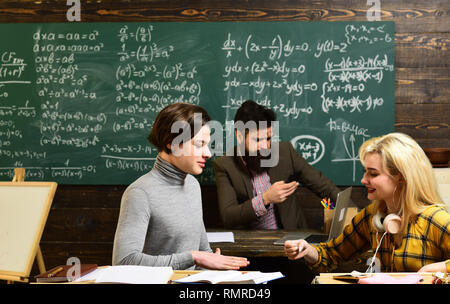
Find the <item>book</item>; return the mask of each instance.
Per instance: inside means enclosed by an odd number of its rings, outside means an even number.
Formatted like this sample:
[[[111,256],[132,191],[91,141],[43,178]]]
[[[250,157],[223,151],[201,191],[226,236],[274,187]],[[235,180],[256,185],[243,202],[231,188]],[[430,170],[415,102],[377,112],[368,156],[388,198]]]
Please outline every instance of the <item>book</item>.
[[[73,273],[69,273],[69,277],[67,272],[72,269],[71,268],[75,265],[60,265],[53,268],[44,273],[35,276],[36,282],[38,283],[61,282],[68,282],[70,276],[74,275]],[[79,272],[80,277],[85,275],[97,269],[98,265],[96,264],[80,264],[80,274]]]
[[[109,283],[136,284],[167,284],[173,274],[173,270],[172,267],[154,267],[148,266],[126,265],[120,265],[116,266],[110,266],[99,270],[94,277],[88,275],[87,277],[91,280],[95,280],[95,283],[104,283],[111,284]],[[83,281],[83,277],[82,279],[79,281]]]
[[[285,277],[281,272],[273,272],[265,273],[257,271],[243,272],[234,270],[222,271],[206,270],[193,275],[188,276],[174,281],[172,282],[179,283],[196,283],[219,284],[259,284],[264,283],[273,280]]]

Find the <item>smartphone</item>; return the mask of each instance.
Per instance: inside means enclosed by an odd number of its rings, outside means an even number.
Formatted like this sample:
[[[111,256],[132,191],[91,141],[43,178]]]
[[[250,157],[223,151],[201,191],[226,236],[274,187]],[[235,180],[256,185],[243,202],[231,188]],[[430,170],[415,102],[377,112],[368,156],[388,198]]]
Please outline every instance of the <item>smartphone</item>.
[[[300,176],[300,172],[296,172],[298,173],[295,173],[289,176],[289,178],[284,182],[289,183],[295,181],[299,182],[300,183],[298,180]]]

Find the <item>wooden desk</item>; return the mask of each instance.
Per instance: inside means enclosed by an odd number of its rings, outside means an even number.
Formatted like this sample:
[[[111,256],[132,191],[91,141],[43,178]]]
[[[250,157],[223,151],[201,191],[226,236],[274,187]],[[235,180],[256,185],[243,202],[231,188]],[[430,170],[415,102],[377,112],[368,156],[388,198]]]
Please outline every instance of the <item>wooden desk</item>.
[[[231,230],[207,229],[207,232],[220,232],[229,231],[233,232],[235,241],[234,243],[210,243],[211,248],[214,252],[216,248],[220,248],[222,254],[227,255],[244,257],[248,258],[252,261],[249,267],[252,270],[257,270],[269,272],[276,271],[281,271],[289,280],[293,278],[305,275],[306,277],[295,283],[310,283],[313,278],[312,271],[309,278],[306,274],[302,274],[295,270],[295,264],[301,264],[288,260],[285,254],[283,245],[273,245],[274,242],[288,233],[297,232],[310,232],[316,234],[324,233],[319,230],[249,230]],[[366,262],[374,253],[369,251],[354,259],[341,263],[335,271],[340,272],[350,272],[353,270],[364,272],[367,268]],[[309,272],[304,265],[299,271]]]
[[[216,248],[220,248],[222,254],[225,255],[238,256],[250,258],[251,257],[286,257],[283,245],[274,245],[273,243],[290,232],[311,232],[317,234],[324,233],[319,230],[219,230],[207,229],[207,232],[233,232],[235,241],[234,243],[210,243],[211,248],[214,252]]]
[[[170,280],[171,281],[178,280],[187,276],[195,274],[201,272],[198,270],[174,270],[174,272]]]
[[[315,277],[313,284],[353,284],[348,282],[333,279],[333,276],[337,275],[341,275],[345,273],[321,273],[320,275]],[[424,279],[425,280],[419,284],[432,284],[433,277],[433,273],[420,273],[420,274]],[[411,274],[415,274],[413,273],[386,273],[393,277],[397,278],[405,276]]]

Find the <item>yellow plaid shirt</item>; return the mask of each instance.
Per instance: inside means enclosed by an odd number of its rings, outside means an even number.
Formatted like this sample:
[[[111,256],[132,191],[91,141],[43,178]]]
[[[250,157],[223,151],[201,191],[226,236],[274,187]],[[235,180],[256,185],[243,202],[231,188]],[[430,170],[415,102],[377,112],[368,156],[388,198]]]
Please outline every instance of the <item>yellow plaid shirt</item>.
[[[403,237],[401,246],[396,249],[392,235],[386,234],[377,253],[377,257],[381,263],[381,272],[416,272],[423,266],[432,263],[445,261],[448,274],[450,271],[450,215],[443,208],[436,205],[431,205],[421,213],[412,218]],[[383,233],[377,232],[371,223],[375,212],[372,204],[365,208],[355,216],[350,224],[346,226],[342,234],[326,243],[322,243],[318,246],[313,246],[319,251],[319,261],[315,264],[310,266],[314,272],[328,272],[337,267],[340,261],[350,260],[371,249],[374,253]]]

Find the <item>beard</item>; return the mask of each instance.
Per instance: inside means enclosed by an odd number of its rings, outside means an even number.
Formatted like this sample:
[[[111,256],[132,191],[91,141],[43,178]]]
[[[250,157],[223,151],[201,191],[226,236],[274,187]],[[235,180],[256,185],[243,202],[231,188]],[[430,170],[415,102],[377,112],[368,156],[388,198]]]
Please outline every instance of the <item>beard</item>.
[[[262,155],[261,151],[257,151],[256,155],[250,155],[250,152],[246,149],[245,148],[245,153],[242,157],[248,169],[257,173],[258,174],[269,171],[269,167],[262,167],[261,165],[261,161],[266,159],[270,159],[271,155],[267,152],[271,150],[265,150],[263,154],[267,156]]]

